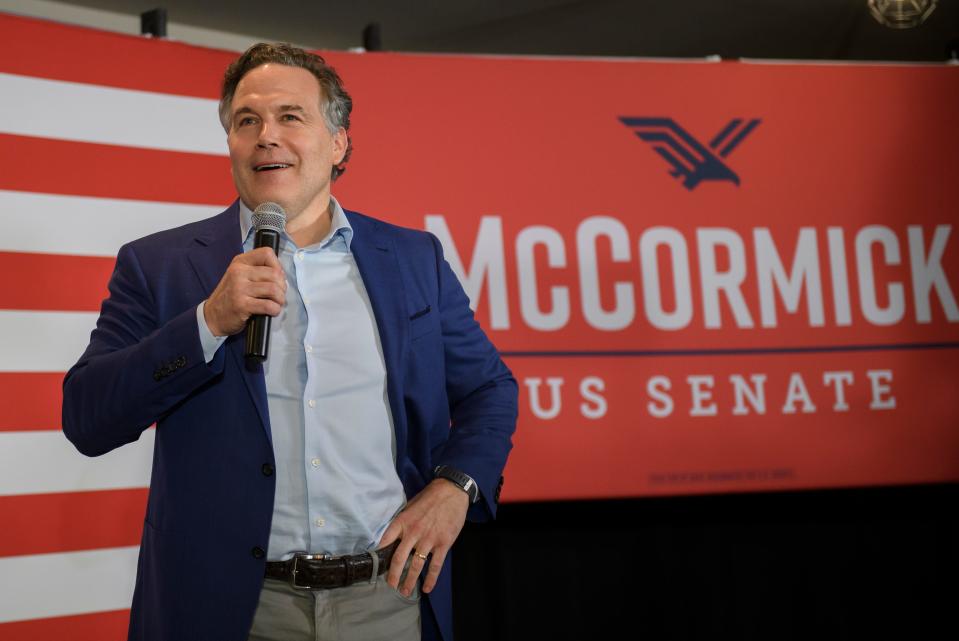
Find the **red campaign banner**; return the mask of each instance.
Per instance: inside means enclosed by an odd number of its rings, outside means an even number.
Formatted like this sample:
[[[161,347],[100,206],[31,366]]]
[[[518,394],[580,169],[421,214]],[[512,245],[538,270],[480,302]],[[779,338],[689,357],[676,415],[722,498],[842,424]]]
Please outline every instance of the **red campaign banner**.
[[[520,381],[521,419],[503,493],[505,500],[590,498],[951,481],[959,480],[959,369],[955,367],[959,337],[959,241],[952,226],[959,218],[958,147],[959,68],[942,66],[677,62],[523,59],[331,54],[356,97],[355,160],[336,192],[347,203],[437,233],[477,309],[477,314]]]

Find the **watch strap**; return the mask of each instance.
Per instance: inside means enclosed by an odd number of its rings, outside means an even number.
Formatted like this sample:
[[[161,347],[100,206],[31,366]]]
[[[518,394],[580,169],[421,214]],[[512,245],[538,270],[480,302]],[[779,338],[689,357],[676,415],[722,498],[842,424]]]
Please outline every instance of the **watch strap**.
[[[453,483],[462,489],[469,497],[471,505],[479,500],[479,489],[472,477],[448,465],[439,465],[434,470],[434,476],[437,478],[443,478]]]

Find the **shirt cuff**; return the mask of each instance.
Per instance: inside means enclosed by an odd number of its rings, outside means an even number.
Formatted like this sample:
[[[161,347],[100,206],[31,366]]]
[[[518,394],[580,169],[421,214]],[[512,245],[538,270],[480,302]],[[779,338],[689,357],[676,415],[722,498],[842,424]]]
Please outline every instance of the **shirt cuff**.
[[[203,311],[204,310],[205,300],[197,306],[197,321],[201,345],[206,363],[210,363],[219,347],[225,342],[227,336],[218,337],[214,336],[206,323]]]

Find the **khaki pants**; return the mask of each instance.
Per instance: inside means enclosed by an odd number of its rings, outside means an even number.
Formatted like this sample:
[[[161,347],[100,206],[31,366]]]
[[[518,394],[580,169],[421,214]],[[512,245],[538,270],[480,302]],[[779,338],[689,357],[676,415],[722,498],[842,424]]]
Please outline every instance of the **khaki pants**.
[[[387,583],[385,574],[369,582],[361,582],[347,587],[312,591],[295,589],[286,582],[266,578],[248,641],[420,641],[421,635],[419,601],[421,597],[419,581],[410,597],[405,597]]]

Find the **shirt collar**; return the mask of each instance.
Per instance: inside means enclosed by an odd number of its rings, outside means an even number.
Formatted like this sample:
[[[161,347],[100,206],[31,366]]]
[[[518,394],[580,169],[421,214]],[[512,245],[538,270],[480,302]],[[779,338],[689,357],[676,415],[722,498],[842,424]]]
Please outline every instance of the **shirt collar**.
[[[330,199],[332,210],[332,220],[330,233],[317,244],[321,246],[326,245],[332,238],[338,234],[344,239],[348,250],[350,248],[354,232],[342,208],[336,199],[331,194]],[[241,199],[239,202],[241,242],[245,243],[253,233],[252,224],[253,213]]]

